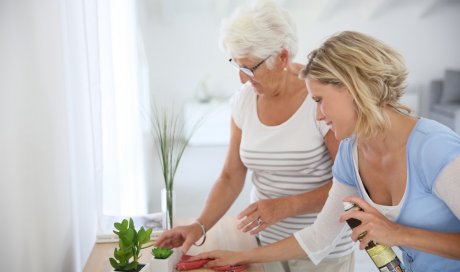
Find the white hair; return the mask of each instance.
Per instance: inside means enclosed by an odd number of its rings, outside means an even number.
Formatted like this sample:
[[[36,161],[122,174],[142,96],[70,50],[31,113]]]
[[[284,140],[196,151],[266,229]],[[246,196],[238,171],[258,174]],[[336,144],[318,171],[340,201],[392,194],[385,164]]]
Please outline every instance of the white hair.
[[[289,53],[289,61],[290,63],[297,53],[297,32],[295,23],[288,11],[282,8],[276,3],[270,0],[260,0],[255,2],[251,5],[247,5],[239,8],[227,19],[222,22],[220,42],[220,47],[232,57],[237,58],[247,57],[252,58],[263,59],[279,53],[282,49],[286,49]],[[271,57],[266,63],[270,69],[274,63]]]

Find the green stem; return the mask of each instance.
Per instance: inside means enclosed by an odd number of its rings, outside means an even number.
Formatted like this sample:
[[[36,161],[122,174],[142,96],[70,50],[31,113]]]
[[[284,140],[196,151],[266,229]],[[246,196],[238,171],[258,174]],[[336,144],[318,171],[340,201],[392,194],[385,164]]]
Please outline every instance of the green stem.
[[[141,249],[149,248],[150,247],[155,246],[155,243],[153,243],[144,247],[141,247]]]
[[[169,189],[167,189],[166,192],[167,209],[169,222],[169,225],[172,229],[173,225],[173,191]]]

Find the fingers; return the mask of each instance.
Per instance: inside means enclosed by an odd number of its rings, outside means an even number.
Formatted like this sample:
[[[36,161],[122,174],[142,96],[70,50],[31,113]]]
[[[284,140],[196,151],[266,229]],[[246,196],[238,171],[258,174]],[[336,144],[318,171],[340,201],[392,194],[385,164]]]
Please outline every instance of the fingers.
[[[188,235],[183,244],[181,250],[183,254],[186,254],[195,241],[194,242],[194,238],[192,238],[192,235]]]
[[[267,205],[267,200],[260,200],[250,205],[239,214],[238,217],[241,220],[237,226],[237,230],[238,229],[244,232],[249,232],[254,235],[267,228],[269,224],[268,225],[268,221],[272,221],[270,217],[272,216],[266,212],[263,212],[263,207]]]
[[[238,229],[241,229],[246,226],[250,224],[260,216],[256,213],[257,211],[257,206],[254,205],[253,207],[252,205],[250,206],[242,212],[240,214],[238,217],[239,220],[241,220],[237,226]]]
[[[190,248],[194,241],[193,234],[191,231],[191,225],[187,226],[180,226],[167,231],[162,234],[155,243],[155,246],[160,247],[174,248],[179,247],[184,245],[183,249],[184,253]]]
[[[201,258],[205,258],[210,260],[205,266],[205,267],[210,268],[220,266],[232,264],[227,261],[226,263],[224,260],[227,253],[227,256],[229,252],[228,251],[216,250],[214,251],[208,252],[201,256]]]
[[[264,223],[258,226],[258,227],[251,230],[250,233],[251,235],[255,235],[264,230],[268,227],[268,225]]]
[[[213,258],[211,257],[214,251],[209,251],[211,252],[206,252],[198,254],[190,258],[189,261],[194,261],[204,259],[209,259]]]
[[[180,239],[176,239],[172,237],[170,238],[165,238],[161,241],[157,241],[155,244],[156,247],[173,248],[180,246],[181,246],[181,241]]]
[[[339,221],[342,222],[342,223],[351,218],[357,219],[361,221],[363,221],[363,217],[365,216],[365,212],[364,211],[356,210],[350,210],[352,211],[347,211],[343,213],[342,214],[339,218]]]
[[[373,241],[370,237],[367,236],[367,233],[360,241],[360,248],[361,250],[366,248],[369,244],[372,240]]]
[[[351,236],[357,236],[357,240],[359,241],[360,245],[359,247],[361,250],[366,248],[372,240],[371,236],[366,230],[359,232],[359,230],[358,230]],[[355,239],[354,241],[356,241]]]
[[[155,241],[154,245],[156,246],[154,247],[163,247],[164,243],[164,238],[161,237],[156,241]],[[159,239],[161,238],[161,240]]]
[[[375,241],[373,239],[373,235],[371,232],[371,228],[367,225],[360,225],[360,226],[353,229],[351,238],[353,241],[357,241],[361,242],[359,247],[361,250],[366,248],[371,241]]]
[[[365,226],[360,225],[352,230],[351,240],[352,239],[354,241],[361,240],[367,235],[368,231],[367,227]]]
[[[170,239],[171,239],[173,234],[172,235],[170,231],[167,231],[162,234],[155,243],[155,246],[158,247],[164,247],[168,244]]]
[[[343,199],[343,201],[345,201],[357,204],[362,210],[367,211],[365,212],[376,210],[371,206],[366,202],[366,201],[359,197],[355,196],[349,196]]]
[[[237,225],[237,229],[243,230],[245,232],[253,228],[257,225],[256,221],[258,217],[254,213],[251,215],[247,216]],[[245,229],[247,230],[244,230]]]
[[[257,223],[256,227],[251,230],[250,234],[254,235],[267,228],[268,227],[268,223],[267,225],[260,217],[256,219],[256,225]]]
[[[265,221],[259,217],[254,219],[249,223],[242,228],[240,227],[238,228],[245,232],[252,231],[249,233],[253,234],[257,234],[268,226],[267,223],[263,222]]]
[[[357,204],[361,209],[362,210],[354,209],[344,212],[340,217],[338,221],[343,222],[351,218],[359,219],[362,223],[364,219],[368,219],[372,214],[379,214],[379,213],[376,209],[371,206],[364,200],[358,197],[350,196],[347,197],[342,200],[345,201]]]
[[[250,205],[238,214],[237,219],[240,220],[243,218],[248,216],[253,213],[257,210],[257,202]]]

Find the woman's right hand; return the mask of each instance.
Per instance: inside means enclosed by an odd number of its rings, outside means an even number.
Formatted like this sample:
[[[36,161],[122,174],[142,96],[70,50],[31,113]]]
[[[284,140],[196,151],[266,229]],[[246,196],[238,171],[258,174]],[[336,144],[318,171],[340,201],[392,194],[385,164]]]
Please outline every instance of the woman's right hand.
[[[182,251],[184,254],[187,253],[191,246],[202,236],[202,232],[201,228],[198,223],[194,223],[189,225],[181,226],[176,227],[170,230],[165,231],[158,239],[155,244],[158,247],[174,248],[182,246]]]
[[[210,259],[210,261],[204,266],[209,268],[223,266],[231,266],[238,265],[242,263],[240,260],[242,255],[245,254],[240,251],[215,250],[214,251],[206,252],[201,253],[189,259],[189,261],[193,261],[205,259]]]

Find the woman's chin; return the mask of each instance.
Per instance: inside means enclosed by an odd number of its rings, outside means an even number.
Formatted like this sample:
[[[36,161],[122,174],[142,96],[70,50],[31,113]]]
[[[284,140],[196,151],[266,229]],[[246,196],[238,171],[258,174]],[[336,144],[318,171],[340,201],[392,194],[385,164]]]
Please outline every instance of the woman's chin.
[[[335,137],[338,141],[340,141],[347,138],[351,137],[354,134],[350,133],[344,133],[340,131],[335,130],[331,128],[331,130],[333,130]]]
[[[340,131],[335,130],[331,125],[331,129],[334,133],[335,138],[339,141],[343,140],[345,138],[347,137],[343,137],[343,136],[340,132]]]

